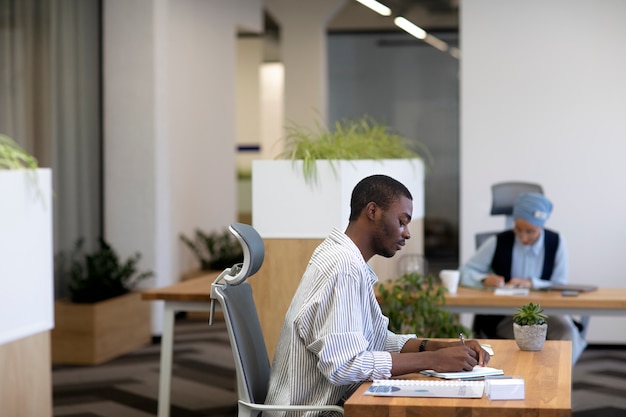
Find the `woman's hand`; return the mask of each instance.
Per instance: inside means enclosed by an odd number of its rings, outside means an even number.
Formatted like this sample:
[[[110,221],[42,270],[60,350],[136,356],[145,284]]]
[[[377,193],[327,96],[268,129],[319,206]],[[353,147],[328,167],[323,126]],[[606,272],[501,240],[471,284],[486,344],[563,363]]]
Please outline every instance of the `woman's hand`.
[[[483,285],[486,287],[500,287],[504,286],[505,282],[505,277],[494,274],[488,274],[482,281]]]

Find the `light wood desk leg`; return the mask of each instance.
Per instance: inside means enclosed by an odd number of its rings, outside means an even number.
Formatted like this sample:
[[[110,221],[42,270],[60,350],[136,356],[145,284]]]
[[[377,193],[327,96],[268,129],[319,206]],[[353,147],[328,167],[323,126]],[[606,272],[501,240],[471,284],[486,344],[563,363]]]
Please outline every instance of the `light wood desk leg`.
[[[170,413],[171,378],[172,372],[173,342],[175,310],[175,306],[166,301],[164,304],[163,329],[161,343],[160,369],[159,373],[160,377],[159,388],[158,417],[169,417]]]

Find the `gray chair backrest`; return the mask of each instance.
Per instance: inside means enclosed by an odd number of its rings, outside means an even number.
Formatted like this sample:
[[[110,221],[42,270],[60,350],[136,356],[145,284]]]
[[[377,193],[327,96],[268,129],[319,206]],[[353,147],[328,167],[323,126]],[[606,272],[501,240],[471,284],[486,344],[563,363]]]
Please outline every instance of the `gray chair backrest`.
[[[491,215],[497,215],[501,214],[508,215],[512,215],[514,203],[519,194],[529,192],[533,192],[543,194],[543,190],[540,184],[521,182],[503,182],[492,185],[492,200]]]
[[[477,250],[489,237],[494,236],[500,232],[494,231],[490,232],[486,232],[478,233],[475,236],[475,246]]]
[[[226,324],[235,362],[238,395],[240,400],[255,403],[263,403],[267,394],[270,372],[270,363],[250,285],[245,281],[259,270],[263,263],[265,250],[263,240],[255,229],[248,225],[237,223],[232,223],[229,228],[241,244],[244,254],[244,262],[224,271],[212,285],[211,296],[220,303]]]
[[[219,290],[222,295],[221,305],[228,329],[236,367],[238,390],[239,398],[251,403],[264,403],[267,393],[270,374],[270,363],[255,305],[250,285],[246,282],[236,286],[228,285]]]
[[[543,194],[543,190],[541,185],[534,183],[512,181],[493,184],[491,188],[492,194],[492,202],[490,215],[505,215],[505,229],[509,229],[513,227],[513,221],[512,214],[515,201],[520,194],[528,192]],[[482,232],[475,234],[475,246],[477,250],[489,237],[498,233],[498,231],[491,231],[487,232]]]

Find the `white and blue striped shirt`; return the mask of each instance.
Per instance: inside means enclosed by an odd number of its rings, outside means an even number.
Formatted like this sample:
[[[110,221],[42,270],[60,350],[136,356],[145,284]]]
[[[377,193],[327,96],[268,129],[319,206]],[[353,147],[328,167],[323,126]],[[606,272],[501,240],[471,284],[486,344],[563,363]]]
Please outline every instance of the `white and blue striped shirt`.
[[[388,319],[382,314],[372,286],[379,280],[364,259],[360,251],[347,235],[335,228],[330,235],[314,252],[288,310],[281,332],[272,367],[269,390],[265,404],[314,405],[339,404],[364,381],[391,377],[392,362],[390,352],[399,352],[407,341],[416,335],[396,335],[388,331]],[[264,415],[285,416],[290,413],[264,413]],[[308,416],[319,416],[320,412],[304,414]]]

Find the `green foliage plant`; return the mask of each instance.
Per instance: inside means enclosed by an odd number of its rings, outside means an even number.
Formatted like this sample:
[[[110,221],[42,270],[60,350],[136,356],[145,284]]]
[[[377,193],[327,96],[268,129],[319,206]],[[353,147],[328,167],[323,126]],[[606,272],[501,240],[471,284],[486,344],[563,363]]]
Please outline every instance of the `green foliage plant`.
[[[515,323],[521,326],[534,325],[540,325],[545,324],[548,317],[547,315],[543,313],[543,309],[539,304],[535,304],[531,302],[518,308],[517,312],[513,315],[514,323]]]
[[[332,170],[336,173],[334,161],[343,160],[372,159],[410,159],[414,158],[425,159],[430,163],[432,158],[426,146],[420,143],[412,144],[417,150],[411,148],[412,143],[405,137],[393,132],[387,125],[378,122],[368,115],[358,119],[344,119],[335,123],[333,131],[318,123],[315,130],[295,124],[291,124],[285,127],[285,151],[278,155],[277,159],[289,159],[295,162],[301,160],[303,165],[303,175],[307,183],[313,184],[317,181],[316,160],[328,160]]]
[[[442,338],[457,338],[460,332],[471,338],[472,331],[461,324],[458,316],[444,309],[445,301],[445,290],[434,276],[415,272],[404,274],[396,280],[377,284],[378,299],[383,313],[389,318],[389,330],[398,333],[414,333],[419,337]]]
[[[0,134],[0,169],[35,169],[38,165],[36,158],[30,155],[25,151],[13,140],[6,135]]]
[[[0,134],[0,170],[17,170],[19,169],[26,170],[31,183],[34,188],[38,198],[40,199],[45,207],[45,202],[41,190],[39,186],[37,174],[34,170],[38,168],[38,162],[36,158],[29,154],[23,149],[12,139],[6,135]]]
[[[221,270],[233,266],[234,264],[243,262],[243,252],[240,244],[234,236],[227,229],[208,233],[200,229],[196,229],[193,239],[181,234],[180,238],[185,245],[190,249],[200,263],[200,270]]]
[[[70,300],[75,303],[94,303],[129,293],[136,285],[140,281],[154,275],[149,271],[139,273],[136,268],[141,256],[138,252],[122,262],[114,249],[103,238],[99,238],[99,249],[91,253],[86,253],[84,249],[84,239],[80,238],[77,242],[71,256],[71,263],[69,271],[69,281],[68,288]]]

